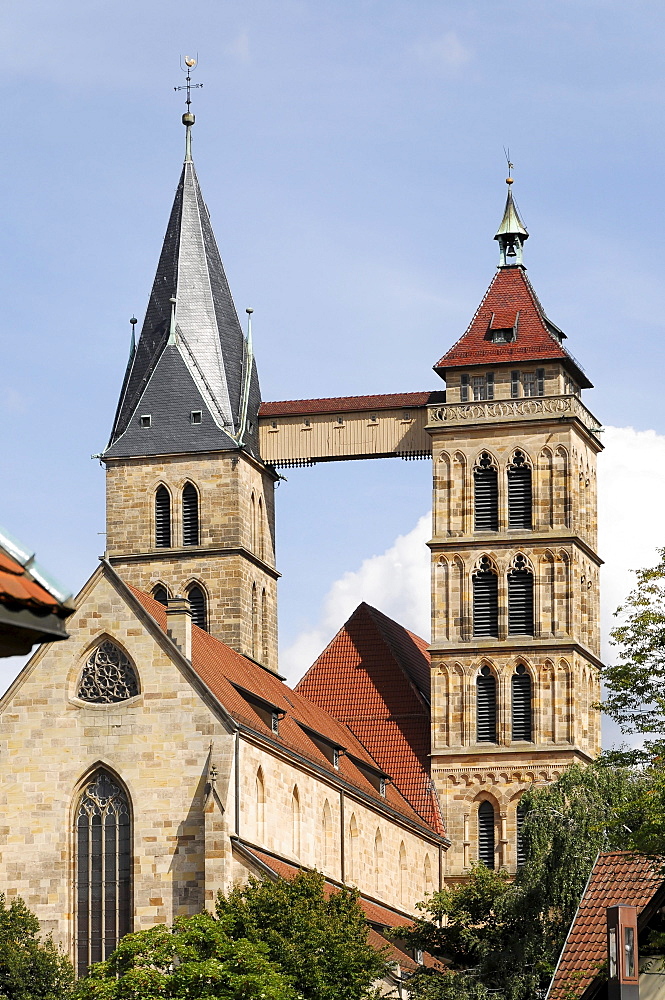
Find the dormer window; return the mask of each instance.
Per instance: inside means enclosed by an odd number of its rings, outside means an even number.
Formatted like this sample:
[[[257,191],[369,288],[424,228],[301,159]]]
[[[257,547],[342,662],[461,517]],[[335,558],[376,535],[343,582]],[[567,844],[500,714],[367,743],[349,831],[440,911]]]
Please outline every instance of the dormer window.
[[[274,710],[271,714],[271,730],[274,735],[279,735],[279,714]]]
[[[337,770],[339,770],[339,757],[340,759],[339,749],[335,748],[333,750],[332,759],[333,767]]]
[[[140,424],[141,428],[151,428],[151,415],[140,415]]]
[[[513,342],[517,337],[517,331],[519,312],[511,311],[500,311],[492,314],[489,326],[489,336],[493,343],[501,344]]]
[[[382,776],[379,781],[379,793],[382,797],[386,797],[386,779]]]
[[[202,424],[202,410],[194,410],[196,411],[191,411],[190,416],[190,420],[192,424]]]

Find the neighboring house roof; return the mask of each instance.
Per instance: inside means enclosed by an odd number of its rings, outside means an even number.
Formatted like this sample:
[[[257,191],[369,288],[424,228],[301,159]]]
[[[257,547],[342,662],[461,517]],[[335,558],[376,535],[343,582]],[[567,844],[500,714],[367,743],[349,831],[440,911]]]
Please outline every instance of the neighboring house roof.
[[[231,449],[239,447],[233,437],[240,429],[245,367],[250,375],[249,392],[247,448],[258,457],[257,413],[260,402],[258,375],[239,322],[193,162],[187,158],[182,169],[140,337],[128,363],[109,444],[103,456],[108,458]],[[141,426],[141,416],[151,416],[150,426]],[[200,411],[202,417],[194,424],[191,411]]]
[[[377,786],[384,768],[349,728],[301,693],[291,689],[276,675],[238,653],[205,631],[192,625],[192,667],[223,707],[236,722],[310,761],[333,777],[337,777],[371,799],[377,808],[386,808],[439,840],[441,831],[437,826],[429,828],[422,815],[399,787],[388,783],[383,797]],[[162,630],[166,631],[166,610],[164,606],[139,590],[128,587]],[[273,733],[263,708],[273,706],[280,716],[278,737]],[[328,748],[340,750],[337,769],[324,750]]]
[[[382,934],[383,930],[413,925],[413,920],[406,914],[382,905],[361,895],[358,901],[370,926],[369,943],[378,951],[385,951],[387,960],[398,963],[402,971],[413,973],[419,968],[419,963],[396,942],[387,940]],[[245,857],[258,862],[260,870],[267,870],[280,878],[291,879],[300,871],[308,869],[235,839],[234,845]],[[425,952],[422,964],[429,968],[443,968],[442,964]],[[342,885],[326,878],[324,890],[327,896],[339,890]]]
[[[444,828],[437,798],[430,777],[431,725],[430,698],[430,659],[426,642],[367,604],[362,602],[296,687],[297,692],[310,699],[348,727],[392,778],[396,786],[428,824],[444,835]]]
[[[613,852],[599,855],[596,862],[567,938],[547,995],[548,1000],[571,1000],[575,997],[582,997],[597,977],[606,959],[606,908],[623,903],[638,908],[638,918],[664,884],[662,860],[629,852]]]
[[[30,652],[33,645],[68,638],[64,622],[75,610],[68,602],[70,595],[61,589],[42,569],[31,554],[7,534],[0,530],[0,656],[21,655]]]
[[[466,332],[438,362],[433,368],[443,376],[447,369],[492,364],[507,364],[516,365],[531,361],[561,360],[573,374],[583,388],[592,388],[591,383],[576,361],[563,346],[561,341],[564,336],[547,317],[523,268],[519,267],[499,268]],[[491,329],[501,328],[492,320],[499,316],[510,327],[516,326],[516,340],[506,343],[494,343],[490,334]]]
[[[312,399],[262,402],[258,415],[265,419],[275,416],[304,415],[314,415],[358,411],[370,411],[387,409],[420,408],[430,404],[445,402],[445,390],[419,392]]]

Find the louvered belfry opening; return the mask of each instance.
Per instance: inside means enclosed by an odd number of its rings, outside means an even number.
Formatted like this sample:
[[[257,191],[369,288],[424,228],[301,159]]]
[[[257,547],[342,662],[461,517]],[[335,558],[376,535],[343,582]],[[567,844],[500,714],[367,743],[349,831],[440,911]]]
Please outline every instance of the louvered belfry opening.
[[[472,581],[473,591],[473,636],[483,636],[498,637],[498,578],[488,557],[482,557],[478,569],[473,575]]]
[[[478,811],[478,860],[483,863],[486,867],[493,870],[495,867],[495,822],[494,809],[492,805],[489,801],[483,801],[480,805]]]
[[[474,531],[498,531],[498,488],[497,471],[492,458],[487,452],[482,452],[474,471]]]
[[[526,814],[526,810],[524,806],[518,804],[516,815],[517,836],[516,847],[516,854],[517,866],[520,867],[526,863],[526,852],[523,834],[524,821]]]
[[[194,585],[188,589],[187,596],[189,601],[192,614],[192,623],[207,631],[207,606],[206,597],[201,587]]]
[[[171,498],[169,492],[164,486],[160,486],[156,492],[155,497],[155,543],[156,547],[171,547]]]
[[[509,634],[534,635],[533,596],[533,576],[523,555],[518,555],[513,562],[513,567],[508,574],[508,628]]]
[[[167,589],[162,585],[157,585],[153,590],[152,595],[155,600],[162,604],[166,606],[169,597]]]
[[[199,501],[197,489],[190,483],[186,483],[182,493],[182,507],[183,545],[199,545]]]
[[[523,452],[517,451],[510,466],[507,471],[508,499],[508,524],[510,529],[532,529],[532,472]]]
[[[496,743],[496,718],[497,714],[496,679],[487,665],[481,668],[476,680],[476,742],[487,742]]]
[[[512,726],[512,740],[532,741],[532,691],[531,678],[524,664],[519,664],[511,680],[511,686],[512,704],[511,708]]]
[[[76,920],[77,968],[79,976],[85,975],[90,964],[105,960],[115,949],[120,939],[130,931],[131,862],[130,811],[126,794],[105,770],[100,770],[89,781],[80,801],[76,816]]]

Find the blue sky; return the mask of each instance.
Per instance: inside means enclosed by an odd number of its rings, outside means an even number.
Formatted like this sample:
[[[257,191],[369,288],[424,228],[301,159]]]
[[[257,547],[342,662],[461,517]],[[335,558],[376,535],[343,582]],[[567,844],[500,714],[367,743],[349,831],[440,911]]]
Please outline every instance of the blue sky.
[[[525,248],[529,274],[550,317],[569,334],[568,345],[598,387],[585,400],[605,425],[654,432],[631,459],[631,439],[613,462],[624,484],[638,459],[646,476],[662,449],[663,238],[662,181],[665,94],[662,3],[606,0],[407,2],[400,0],[219,1],[23,0],[0,9],[4,102],[2,241],[1,522],[36,550],[41,560],[74,591],[90,573],[103,546],[103,470],[89,458],[106,444],[128,350],[130,315],[142,318],[183,155],[180,54],[198,53],[194,157],[238,309],[253,306],[255,341],[264,399],[277,399],[435,388],[440,383],[430,367],[465,328],[492,276],[498,255],[492,237],[503,211],[506,145],[516,166],[515,195],[532,237]],[[410,532],[429,507],[430,473],[426,462],[383,461],[291,470],[278,495],[281,632],[286,648],[318,624],[331,586]],[[640,518],[639,542],[623,546],[638,563],[664,539],[657,517]]]

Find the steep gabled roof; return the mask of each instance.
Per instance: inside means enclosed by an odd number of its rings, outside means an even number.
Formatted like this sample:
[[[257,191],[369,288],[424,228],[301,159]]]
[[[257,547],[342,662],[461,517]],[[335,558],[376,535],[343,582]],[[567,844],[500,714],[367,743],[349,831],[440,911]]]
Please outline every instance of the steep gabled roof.
[[[192,625],[192,667],[222,706],[237,723],[246,727],[307,759],[333,776],[337,776],[373,800],[378,807],[385,806],[411,823],[424,827],[423,817],[399,788],[388,783],[385,796],[381,795],[373,778],[383,772],[383,766],[349,728],[299,692],[291,689],[276,675],[244,657],[205,631]],[[136,588],[127,587],[161,629],[166,632],[166,610],[164,606]],[[275,735],[258,708],[266,705],[273,706],[282,716],[279,725],[279,736]],[[341,750],[337,769],[321,748],[321,742]],[[435,825],[429,832],[436,837],[442,832]]]
[[[548,1000],[570,1000],[574,997],[581,997],[599,974],[605,961],[607,948],[606,907],[622,904],[636,906],[640,915],[664,884],[662,860],[629,852],[613,852],[599,855],[572,925],[547,995]]]
[[[420,408],[430,404],[445,402],[445,391],[431,391],[314,399],[263,402],[260,407],[259,415],[262,419],[274,416],[305,415],[314,415],[347,412],[410,408]]]
[[[257,455],[257,418],[260,394],[257,372],[239,322],[193,162],[188,158],[183,165],[138,345],[129,360],[106,457],[233,449],[239,446],[233,438],[240,431],[243,384],[251,366],[248,419],[252,426],[246,437],[246,447]],[[202,420],[194,426],[190,419],[191,411],[201,411]],[[152,417],[150,427],[141,426],[141,415]]]
[[[443,377],[447,369],[480,365],[510,364],[515,365],[531,361],[561,360],[584,389],[593,386],[575,360],[562,345],[563,335],[547,317],[523,268],[514,266],[499,268],[466,332],[437,363],[434,368]],[[516,327],[516,339],[507,343],[494,342],[490,334],[491,328],[499,328],[493,319],[500,316],[510,328]]]
[[[430,777],[431,723],[430,706],[430,659],[426,642],[367,604],[362,602],[296,687],[296,691],[322,707],[351,730],[392,778],[397,787],[429,825],[440,832],[444,832],[438,801]]]

